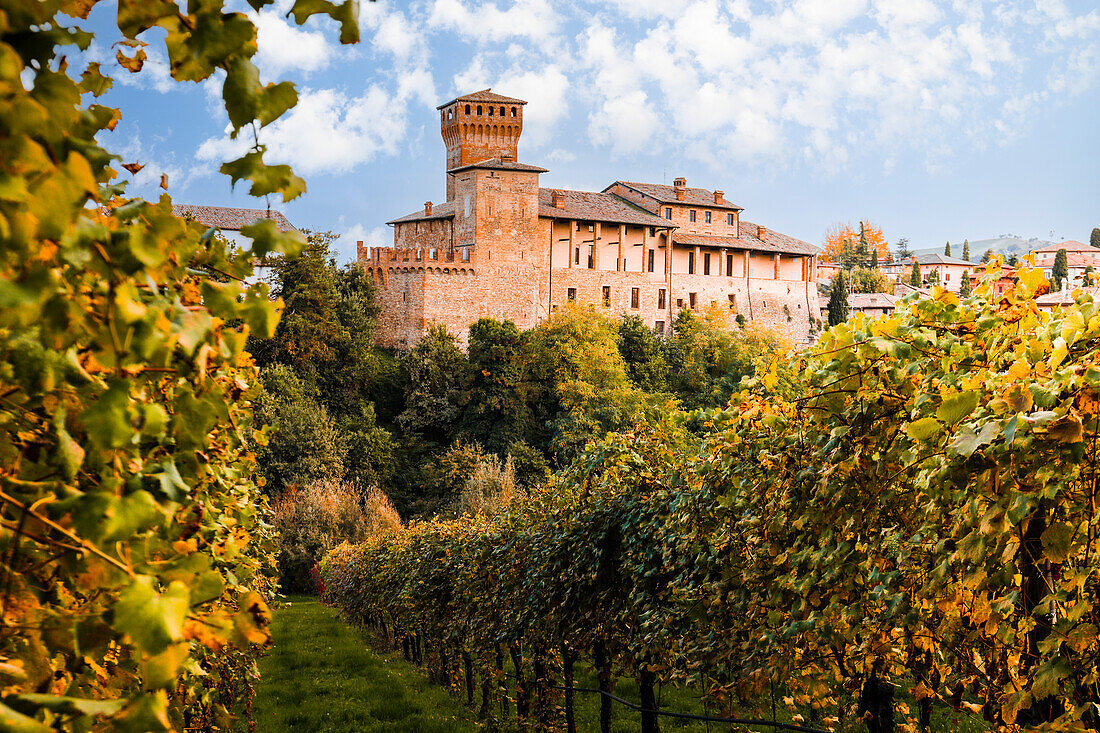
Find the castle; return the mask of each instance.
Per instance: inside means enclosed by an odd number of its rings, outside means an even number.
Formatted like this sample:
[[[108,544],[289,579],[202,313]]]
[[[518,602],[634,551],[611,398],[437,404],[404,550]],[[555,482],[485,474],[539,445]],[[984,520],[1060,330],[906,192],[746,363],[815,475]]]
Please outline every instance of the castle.
[[[688,187],[684,178],[676,178],[673,185],[616,181],[600,192],[539,188],[539,176],[547,170],[517,160],[525,102],[485,90],[457,98],[439,107],[442,136],[446,147],[446,201],[387,222],[394,227],[394,246],[369,248],[358,242],[358,261],[374,282],[380,312],[375,338],[383,345],[400,347],[413,345],[433,322],[444,325],[465,343],[469,326],[480,318],[510,319],[523,329],[533,326],[568,301],[594,302],[621,314],[635,314],[660,333],[667,333],[680,308],[720,307],[776,328],[796,341],[805,341],[820,310],[815,282],[818,247],[741,219],[742,208],[725,199],[723,191]]]

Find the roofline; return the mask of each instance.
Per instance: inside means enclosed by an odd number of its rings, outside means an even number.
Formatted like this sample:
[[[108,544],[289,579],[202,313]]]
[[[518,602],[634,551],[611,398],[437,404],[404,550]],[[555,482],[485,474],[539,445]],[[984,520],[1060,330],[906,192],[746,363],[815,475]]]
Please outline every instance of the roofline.
[[[508,170],[515,172],[526,172],[539,173],[548,172],[548,169],[543,168],[527,164],[516,164],[524,167],[516,168],[508,168],[506,163],[499,162],[494,165],[492,161],[499,161],[499,159],[493,158],[455,167],[447,170],[446,173],[451,174],[473,169]]]
[[[398,223],[407,223],[419,221],[446,219],[453,219],[455,215],[454,212],[447,214],[415,215],[411,214],[385,222],[386,225],[392,226]]]
[[[485,92],[491,92],[491,88],[492,87],[461,95],[441,105],[437,106],[436,110],[441,110],[467,97]],[[509,104],[527,105],[526,101],[513,98],[507,98],[513,100],[506,104]],[[498,95],[503,97],[504,95]]]
[[[600,192],[606,193],[608,189],[617,184],[621,185],[635,191],[640,194],[648,197],[660,203],[669,203],[686,204],[690,202],[680,201],[674,198],[670,199],[660,199],[635,187],[628,182],[616,180]],[[724,204],[715,202],[712,206],[718,208],[737,211],[739,212],[745,209],[735,204],[724,203]],[[702,207],[705,204],[695,204]],[[663,184],[652,184],[655,185],[665,185]],[[710,203],[705,205],[711,206]]]
[[[602,217],[584,219],[569,215],[563,211],[561,216],[539,213],[537,217],[542,218],[566,221],[576,221],[581,222],[585,221],[598,222],[621,223],[629,226],[650,227],[655,229],[674,230],[678,228],[676,225],[660,225],[649,223],[626,222],[619,218],[611,217]]]

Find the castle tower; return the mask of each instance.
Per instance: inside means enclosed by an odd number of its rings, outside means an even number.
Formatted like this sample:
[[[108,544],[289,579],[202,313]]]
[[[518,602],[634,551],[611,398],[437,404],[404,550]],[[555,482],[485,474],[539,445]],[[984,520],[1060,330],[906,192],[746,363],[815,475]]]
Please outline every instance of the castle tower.
[[[446,170],[497,157],[504,162],[517,162],[518,143],[522,128],[525,101],[493,93],[489,88],[481,91],[459,97],[438,107],[441,115],[441,132],[447,151]],[[454,200],[454,175],[447,172],[447,201]]]

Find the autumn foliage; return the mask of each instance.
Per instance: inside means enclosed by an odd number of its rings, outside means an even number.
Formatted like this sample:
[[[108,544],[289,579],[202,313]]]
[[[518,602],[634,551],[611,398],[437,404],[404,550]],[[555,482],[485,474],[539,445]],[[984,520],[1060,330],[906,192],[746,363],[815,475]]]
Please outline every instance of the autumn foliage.
[[[1033,298],[1047,285],[1040,269],[1021,269],[1017,286],[998,296],[992,290],[1000,268],[992,267],[967,301],[936,287],[932,297],[905,299],[893,315],[874,320],[859,314],[824,333],[816,352],[796,362],[797,388],[776,395],[771,375],[747,380],[728,408],[694,414],[699,433],[680,414],[596,441],[547,491],[535,492],[500,516],[417,524],[332,553],[321,566],[330,599],[352,618],[379,627],[400,647],[414,648],[441,677],[479,685],[490,715],[505,680],[499,659],[510,656],[522,680],[515,684],[518,712],[548,723],[557,713],[545,684],[585,657],[610,679],[611,669],[638,677],[644,699],[656,682],[698,681],[720,702],[765,717],[777,689],[784,704],[830,729],[851,729],[859,718],[875,730],[924,728],[934,705],[982,716],[999,730],[1092,730],[1097,726],[1100,564],[1096,488],[1100,480],[1100,309],[1087,294],[1059,313],[1040,312]],[[894,703],[896,685],[909,690],[917,705]]]
[[[839,262],[844,260],[846,252],[857,249],[860,243],[862,224],[862,231],[868,243],[868,251],[876,254],[879,262],[889,261],[891,257],[889,244],[880,227],[869,221],[865,221],[854,227],[849,223],[836,223],[827,230],[823,246],[824,250],[823,257],[830,261]]]

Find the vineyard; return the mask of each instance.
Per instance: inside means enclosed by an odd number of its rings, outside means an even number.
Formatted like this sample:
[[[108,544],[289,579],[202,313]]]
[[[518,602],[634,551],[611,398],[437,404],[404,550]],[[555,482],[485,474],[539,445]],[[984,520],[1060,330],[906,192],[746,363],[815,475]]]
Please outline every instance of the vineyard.
[[[1096,594],[1100,561],[1096,528],[1100,394],[1100,308],[1087,297],[1054,315],[1037,310],[1033,299],[1049,286],[1038,269],[1023,269],[1016,287],[994,298],[991,274],[966,301],[937,287],[934,298],[906,300],[892,317],[855,319],[830,329],[794,369],[799,378],[791,388],[777,384],[775,370],[749,380],[727,409],[688,416],[680,412],[598,440],[546,487],[495,516],[417,523],[333,550],[321,565],[326,600],[357,622],[374,626],[393,644],[480,703],[482,715],[504,725],[503,711],[538,729],[573,729],[570,687],[577,662],[592,664],[605,691],[620,674],[638,679],[643,709],[654,710],[657,686],[687,682],[704,687],[717,706],[769,718],[775,700],[814,728],[840,730],[863,724],[870,732],[927,729],[933,709],[941,705],[981,716],[995,729],[1094,730],[1100,723]],[[653,714],[642,717],[643,731],[659,727]]]

